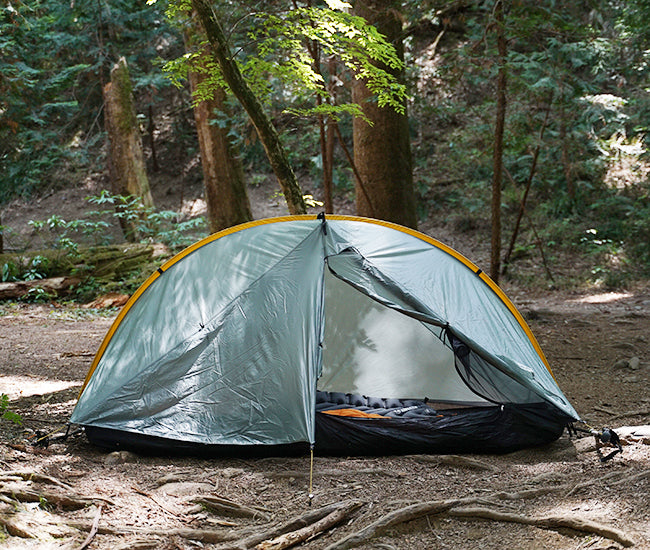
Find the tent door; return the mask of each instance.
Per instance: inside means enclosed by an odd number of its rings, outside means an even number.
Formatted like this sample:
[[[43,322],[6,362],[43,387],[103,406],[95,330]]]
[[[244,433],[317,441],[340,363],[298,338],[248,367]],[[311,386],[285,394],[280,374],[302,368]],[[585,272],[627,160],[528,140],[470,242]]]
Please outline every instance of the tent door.
[[[319,385],[321,390],[395,398],[429,399],[433,401],[447,401],[478,404],[486,401],[470,390],[457,372],[454,353],[445,335],[445,329],[402,313],[397,306],[398,297],[384,295],[382,302],[364,292],[364,285],[341,278],[336,268],[342,267],[340,263],[330,257],[325,273],[324,300],[325,324],[323,346],[323,367]],[[350,252],[346,252],[345,267],[349,268]]]

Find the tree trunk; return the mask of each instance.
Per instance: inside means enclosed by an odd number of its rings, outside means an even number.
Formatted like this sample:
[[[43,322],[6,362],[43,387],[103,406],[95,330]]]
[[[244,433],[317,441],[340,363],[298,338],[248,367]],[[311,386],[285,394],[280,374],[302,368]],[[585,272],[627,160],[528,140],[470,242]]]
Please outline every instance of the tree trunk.
[[[498,57],[497,92],[497,102],[495,128],[493,162],[492,201],[491,207],[492,215],[491,254],[491,267],[490,274],[492,279],[498,283],[501,263],[500,259],[501,251],[501,190],[503,175],[503,141],[505,121],[507,76],[506,65],[507,46],[504,27],[505,23],[503,4],[502,0],[497,0],[494,12],[496,26]]]
[[[109,154],[110,171],[113,193],[126,196],[139,197],[144,207],[153,207],[153,201],[149,186],[142,148],[142,143],[133,99],[131,82],[125,58],[121,58],[111,71],[111,81],[104,87],[105,117],[105,124],[109,140]],[[137,241],[137,229],[134,223],[120,218],[125,237],[130,241]]]
[[[335,132],[335,121],[327,117],[319,116],[320,141],[322,162],[323,178],[323,199],[325,212],[329,214],[334,213],[333,196],[333,179]],[[328,74],[329,82],[328,87],[330,96],[332,103],[336,104],[336,62],[332,55],[328,62]],[[317,103],[320,104],[321,100],[320,96],[317,96]],[[318,66],[318,74],[322,74]]]
[[[284,194],[290,214],[306,214],[306,208],[302,193],[277,132],[261,103],[251,90],[240,71],[233,57],[222,28],[208,0],[192,0],[192,6],[197,13],[213,50],[213,54],[220,67],[225,82],[246,111],[255,127],[275,175]]]
[[[373,125],[369,125],[366,121],[355,118],[353,124],[354,163],[358,172],[356,183],[356,209],[358,214],[395,222],[413,228],[417,228],[417,219],[413,184],[410,140],[407,114],[400,114],[389,107],[378,108],[373,95],[362,80],[355,80],[352,87],[352,100],[359,104]],[[354,4],[354,13],[375,26],[396,47],[399,58],[403,59],[403,46],[401,41],[402,25],[397,13],[400,3],[394,0],[378,0],[374,2],[359,0]],[[403,74],[397,74],[386,66],[381,68],[394,74],[399,80],[403,80]]]
[[[334,171],[334,151],[336,135],[335,134],[335,122],[328,117],[325,130],[325,157],[327,160],[327,171],[324,178],[324,204],[326,213],[334,213],[333,195],[334,181],[333,177]]]
[[[561,160],[565,177],[567,193],[572,204],[574,203],[576,194],[570,159],[569,143],[567,137],[567,119],[566,115],[564,95],[562,94],[560,98],[560,120],[559,139],[561,151]]]
[[[154,120],[153,109],[153,105],[149,103],[148,110],[148,117],[149,121],[147,129],[152,160],[152,168],[154,173],[159,172],[160,168],[157,159],[157,154],[155,144],[155,131],[156,129]],[[153,93],[152,95],[151,101],[153,101]]]
[[[216,89],[214,93],[214,99],[201,101],[194,106],[194,113],[201,155],[209,228],[212,233],[253,219],[245,181],[243,168],[229,135],[229,128],[213,123],[214,113],[223,112],[226,94],[223,89]],[[189,80],[193,93],[205,78],[204,74],[190,71]]]
[[[333,196],[333,191],[334,183],[333,179],[334,167],[334,152],[336,136],[335,121],[328,117],[325,130],[325,151],[324,155],[327,160],[327,164],[324,163],[324,167],[327,166],[327,171],[324,177],[324,202],[326,213],[334,213]],[[335,58],[331,56],[328,62],[328,71],[330,82],[330,96],[333,103],[337,104],[337,66]]]

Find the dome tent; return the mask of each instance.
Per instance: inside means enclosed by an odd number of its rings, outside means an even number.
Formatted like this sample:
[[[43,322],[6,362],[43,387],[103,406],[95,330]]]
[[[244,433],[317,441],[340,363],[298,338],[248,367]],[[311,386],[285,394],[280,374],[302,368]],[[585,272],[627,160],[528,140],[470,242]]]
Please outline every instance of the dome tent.
[[[284,453],[314,444],[318,453],[375,454],[426,452],[505,452],[554,440],[578,416],[557,385],[539,345],[516,308],[484,273],[460,254],[424,234],[386,222],[353,217],[320,215],[274,218],[243,224],[208,237],[175,256],[153,273],[122,309],[100,347],[84,383],[70,422],[84,426],[90,441],[104,447],[168,453],[212,453],[253,451]]]

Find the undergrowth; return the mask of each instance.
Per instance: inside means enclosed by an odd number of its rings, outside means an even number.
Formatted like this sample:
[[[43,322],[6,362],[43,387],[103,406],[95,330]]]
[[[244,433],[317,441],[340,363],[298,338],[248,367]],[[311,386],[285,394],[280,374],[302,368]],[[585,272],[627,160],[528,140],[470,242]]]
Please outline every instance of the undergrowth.
[[[171,254],[187,246],[204,235],[205,220],[201,217],[185,219],[175,211],[159,211],[145,206],[136,198],[117,195],[104,191],[97,196],[89,197],[88,201],[101,209],[89,212],[85,218],[70,220],[54,215],[44,220],[33,220],[29,222],[33,230],[29,242],[25,243],[23,253],[0,255],[0,282],[35,281],[56,276],[70,276],[79,278],[82,282],[73,289],[72,299],[82,302],[88,301],[100,294],[118,290],[123,293],[132,293],[160,263]],[[92,263],[97,251],[110,246],[111,227],[117,228],[122,219],[127,219],[134,228],[140,244],[162,244],[170,251],[157,260],[127,263],[109,280],[95,273],[96,266]],[[58,296],[36,285],[21,300],[31,302],[49,302]],[[39,250],[28,252],[35,241],[39,243]],[[111,273],[107,267],[107,275]]]

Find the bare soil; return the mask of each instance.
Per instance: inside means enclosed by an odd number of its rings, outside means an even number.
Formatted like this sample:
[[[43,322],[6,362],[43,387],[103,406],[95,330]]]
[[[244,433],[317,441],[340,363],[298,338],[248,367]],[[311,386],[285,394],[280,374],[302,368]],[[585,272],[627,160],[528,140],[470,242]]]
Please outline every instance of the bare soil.
[[[302,544],[304,548],[325,549],[391,513],[418,503],[464,499],[446,511],[432,509],[409,521],[396,522],[352,546],[365,549],[546,549],[591,549],[620,548],[627,544],[650,550],[650,436],[625,436],[624,452],[601,464],[590,436],[571,441],[566,434],[553,445],[502,456],[445,457],[413,456],[331,458],[315,456],[313,474],[313,501],[309,506],[309,457],[250,459],[206,459],[133,456],[128,453],[107,454],[91,446],[83,434],[51,442],[47,448],[32,446],[41,436],[62,434],[95,353],[118,312],[57,305],[0,304],[0,392],[10,396],[9,408],[23,417],[22,427],[0,419],[0,525],[0,548],[81,548],[96,519],[98,530],[87,547],[93,549],[173,549],[237,547],[221,540],[257,533],[323,506],[352,499],[362,506],[337,526]],[[544,282],[524,288],[507,281],[502,287],[525,315],[547,356],[561,388],[589,426],[598,429],[650,425],[650,285],[646,282],[619,292],[546,290]],[[14,202],[3,212],[3,222],[13,229],[7,246],[19,248],[33,239],[29,219],[45,219],[52,214],[75,220],[89,207],[82,197],[97,193],[102,182],[73,190],[60,190],[31,203]],[[441,221],[427,220],[420,229],[459,250],[479,265],[487,265],[489,251],[484,241]],[[157,205],[195,215],[203,210],[199,189],[186,189],[183,203],[176,205],[177,193],[160,184],[154,187]],[[250,188],[255,218],[286,214],[286,209],[270,185]],[[263,509],[265,513],[245,518],[194,504],[198,496],[227,498],[239,505]],[[568,258],[553,268],[570,274],[585,258]],[[336,212],[352,212],[352,205],[341,197]],[[577,519],[591,524],[565,526],[561,521]],[[531,258],[531,271],[543,271]],[[61,496],[76,497],[78,503],[64,501]]]
[[[22,428],[0,420],[0,495],[0,516],[14,535],[0,533],[0,545],[9,548],[80,548],[97,516],[99,529],[88,548],[221,548],[204,535],[227,537],[251,527],[255,533],[324,505],[349,499],[359,500],[363,507],[341,524],[302,546],[323,549],[393,511],[415,503],[469,497],[476,506],[525,518],[580,518],[617,529],[639,548],[650,548],[650,436],[629,438],[623,452],[604,464],[599,461],[590,436],[574,444],[566,435],[553,445],[502,456],[473,455],[474,463],[452,458],[414,456],[329,458],[314,457],[313,502],[309,507],[309,458],[215,459],[176,458],[107,454],[91,446],[82,435],[51,443],[46,449],[33,446],[36,430],[44,434],[64,428],[93,356],[117,313],[51,305],[4,305],[0,317],[0,392],[10,395],[10,409],[23,416]],[[649,425],[650,421],[650,353],[650,290],[646,284],[625,292],[589,295],[551,292],[533,296],[513,288],[510,293],[526,317],[551,362],[559,384],[584,419],[594,428]],[[393,549],[449,548],[596,549],[624,547],[612,535],[551,526],[546,528],[499,520],[458,517],[458,506],[450,513],[432,513],[391,527],[355,547]],[[198,495],[218,495],[243,505],[263,508],[268,517],[245,518],[212,512],[191,502]],[[88,497],[86,505],[75,511],[55,502],[52,493]],[[29,488],[46,497],[30,504],[11,499],[16,487]],[[45,474],[60,481],[20,481],[5,472]],[[38,538],[16,537],[16,524]]]

